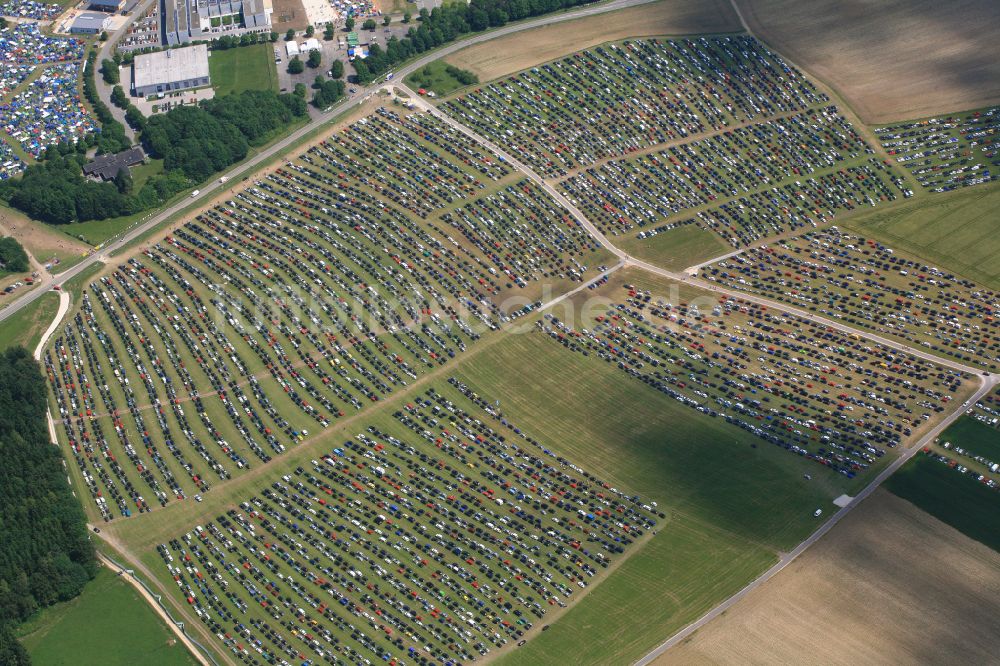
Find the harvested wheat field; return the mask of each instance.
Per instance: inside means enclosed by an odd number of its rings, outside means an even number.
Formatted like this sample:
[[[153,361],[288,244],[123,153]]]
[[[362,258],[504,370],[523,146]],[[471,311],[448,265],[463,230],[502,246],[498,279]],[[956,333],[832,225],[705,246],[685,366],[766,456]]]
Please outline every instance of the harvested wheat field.
[[[994,0],[852,0],[736,0],[750,30],[789,59],[835,88],[866,122],[877,123],[916,118],[985,106],[1000,101],[1000,3]]]
[[[658,666],[719,663],[812,663],[835,664],[880,663],[997,663],[1000,632],[1000,555],[884,490],[879,490],[790,566],[677,647],[668,651],[655,662]]]
[[[447,63],[472,71],[484,82],[606,42],[631,37],[736,32],[743,30],[728,0],[662,0],[623,10],[555,24],[517,33],[462,50],[445,58]]]

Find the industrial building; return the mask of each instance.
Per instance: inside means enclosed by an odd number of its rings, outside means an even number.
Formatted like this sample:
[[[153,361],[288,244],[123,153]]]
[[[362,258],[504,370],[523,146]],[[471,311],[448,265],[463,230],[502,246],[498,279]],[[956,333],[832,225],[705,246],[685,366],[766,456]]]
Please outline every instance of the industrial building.
[[[97,34],[107,29],[111,23],[111,16],[108,14],[92,13],[83,13],[76,17],[70,27],[71,34]]]
[[[89,9],[91,10],[110,13],[114,14],[120,11],[124,8],[126,0],[90,0],[89,5]]]
[[[140,97],[206,86],[210,84],[208,57],[208,49],[204,43],[192,46],[139,55],[134,57],[132,87],[135,95]]]
[[[271,31],[272,0],[160,0],[161,30],[161,37],[163,45],[174,45],[199,40],[208,40],[223,35],[237,36],[249,32],[263,33]],[[231,24],[212,26],[213,20],[221,19],[230,15],[233,19]]]

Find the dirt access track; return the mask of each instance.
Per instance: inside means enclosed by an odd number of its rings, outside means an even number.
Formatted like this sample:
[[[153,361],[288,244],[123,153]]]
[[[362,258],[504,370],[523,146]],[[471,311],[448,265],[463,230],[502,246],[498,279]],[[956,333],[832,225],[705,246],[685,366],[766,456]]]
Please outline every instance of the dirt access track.
[[[977,108],[1000,102],[1000,2],[990,0],[735,0],[750,30],[778,52],[835,89],[866,123],[881,124]]]
[[[636,37],[735,32],[743,31],[739,20],[728,0],[663,0],[622,10],[524,31],[464,49],[444,58],[445,62],[474,72],[483,82],[519,71],[605,42]]]
[[[996,642],[988,637],[1000,637],[1000,555],[881,488],[790,566],[691,637],[656,660],[655,666],[725,663],[811,663],[834,664],[883,663],[996,663]]]

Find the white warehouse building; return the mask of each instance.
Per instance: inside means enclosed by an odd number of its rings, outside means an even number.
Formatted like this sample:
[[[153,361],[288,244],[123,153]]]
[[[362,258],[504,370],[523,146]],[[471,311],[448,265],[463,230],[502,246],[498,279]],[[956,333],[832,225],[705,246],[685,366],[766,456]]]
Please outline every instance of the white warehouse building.
[[[207,45],[201,44],[188,47],[171,49],[164,51],[138,55],[134,57],[132,86],[135,95],[143,97],[157,94],[206,86],[210,84]]]

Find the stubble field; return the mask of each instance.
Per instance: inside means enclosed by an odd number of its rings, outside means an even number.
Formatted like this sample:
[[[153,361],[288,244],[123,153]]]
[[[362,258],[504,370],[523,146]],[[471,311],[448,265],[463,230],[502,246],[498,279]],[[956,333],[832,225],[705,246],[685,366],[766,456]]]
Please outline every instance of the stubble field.
[[[787,569],[695,635],[654,662],[658,666],[718,663],[990,663],[996,656],[987,637],[1000,634],[1000,573],[1000,554],[968,538],[905,501],[880,490]]]
[[[664,1],[642,5],[628,9],[524,31],[462,50],[444,59],[447,63],[472,71],[485,81],[502,76],[606,42],[630,37],[634,38],[664,35],[682,35],[737,32],[741,30],[739,22],[729,3],[724,0],[682,0],[675,2]]]
[[[792,0],[738,0],[738,5],[751,31],[795,63],[834,87],[867,123],[881,123],[986,106],[1000,99],[1000,42],[995,31],[1000,17],[1000,5],[990,0],[961,0],[943,3],[932,0],[884,0],[880,2],[836,2],[829,0],[805,3]]]

